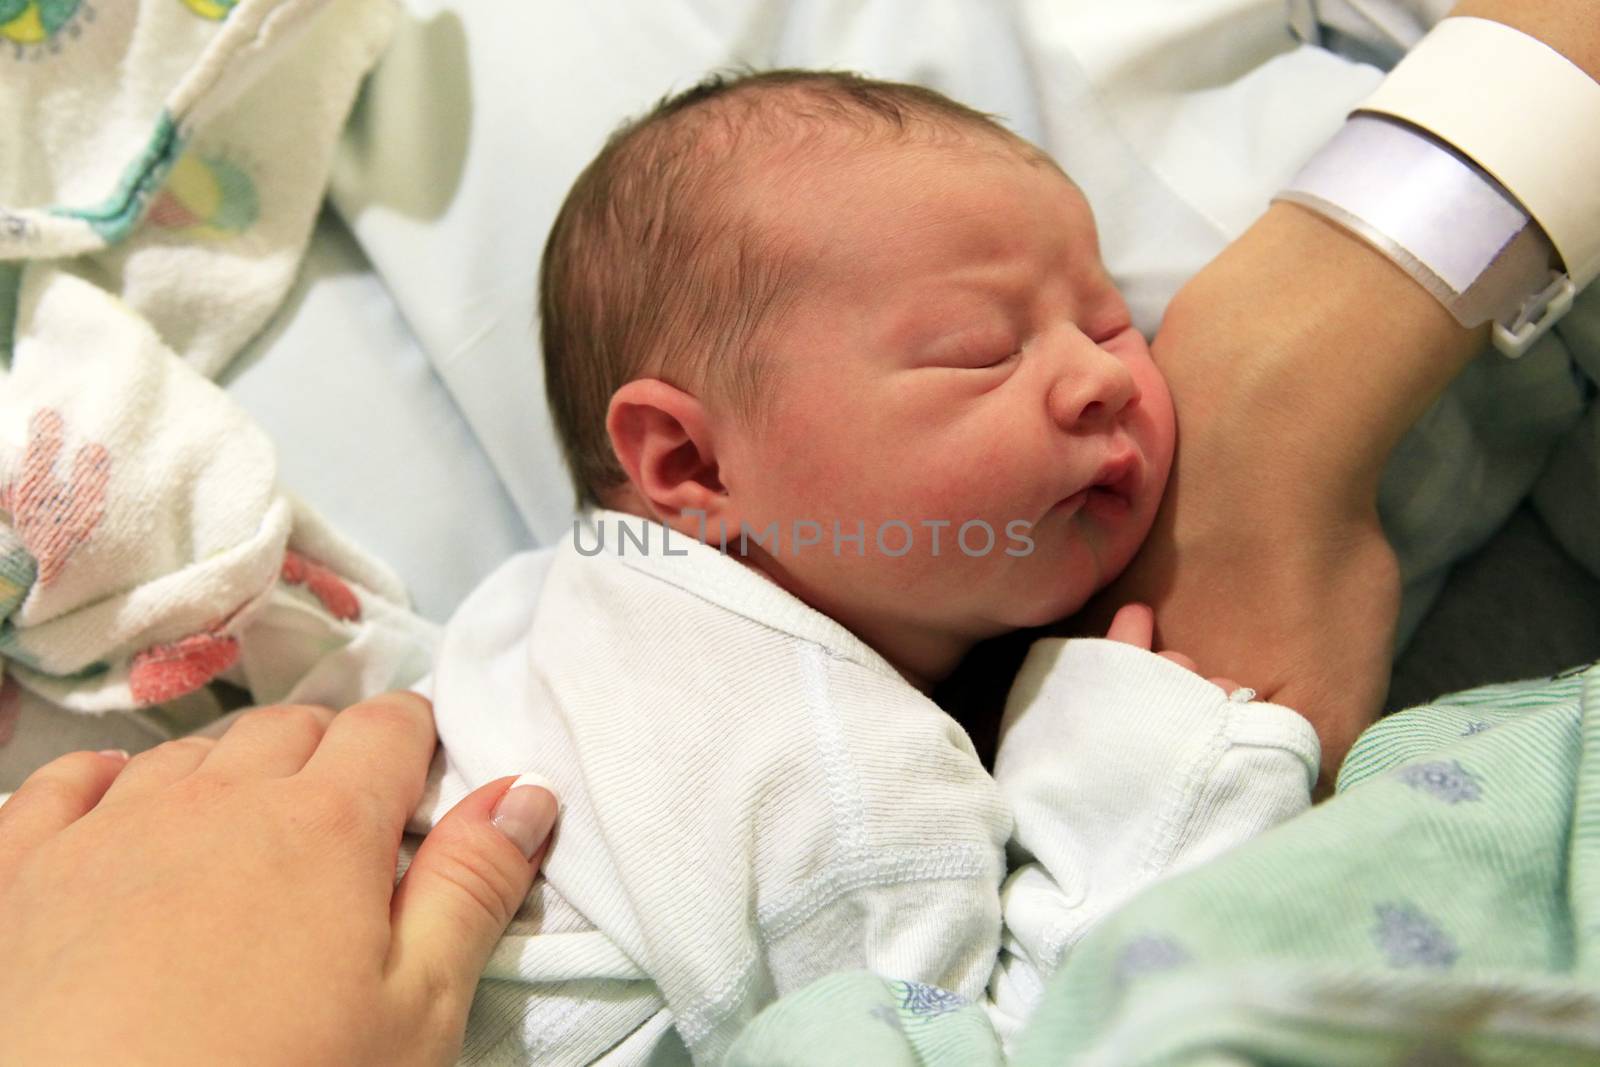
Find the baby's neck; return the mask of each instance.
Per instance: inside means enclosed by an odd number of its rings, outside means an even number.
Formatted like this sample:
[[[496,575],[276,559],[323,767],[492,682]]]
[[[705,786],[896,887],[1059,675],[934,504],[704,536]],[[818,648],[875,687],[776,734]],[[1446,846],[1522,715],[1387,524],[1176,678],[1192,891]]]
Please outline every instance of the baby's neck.
[[[981,638],[947,629],[923,626],[889,614],[851,612],[820,597],[794,580],[778,560],[756,543],[745,542],[742,552],[729,550],[726,554],[843,626],[885,658],[909,684],[926,694],[952,673],[964,657]],[[658,522],[663,522],[630,484],[606,501],[605,507]]]
[[[945,630],[928,630],[895,618],[863,620],[838,620],[886,659],[908,683],[925,694],[931,694],[936,685],[949,676],[976,643],[974,639]]]
[[[943,627],[925,626],[891,614],[856,610],[834,603],[799,585],[775,558],[757,546],[752,546],[745,556],[730,551],[729,555],[844,627],[879,654],[913,687],[928,695],[939,682],[950,675],[980,638]]]

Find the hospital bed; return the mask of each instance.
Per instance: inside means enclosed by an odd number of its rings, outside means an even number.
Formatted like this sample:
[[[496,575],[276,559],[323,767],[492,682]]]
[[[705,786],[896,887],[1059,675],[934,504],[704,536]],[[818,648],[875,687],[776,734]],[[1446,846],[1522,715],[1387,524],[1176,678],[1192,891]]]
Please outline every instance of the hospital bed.
[[[1040,0],[612,0],[512,4],[407,0],[399,31],[361,93],[335,155],[330,189],[288,298],[218,379],[276,443],[280,476],[346,535],[399,572],[420,614],[441,623],[476,582],[517,549],[554,543],[571,525],[572,497],[544,400],[533,303],[542,241],[567,186],[616,123],[718,66],[831,66],[928,84],[994,114],[1051,151],[1085,191],[1098,216],[1104,257],[1144,332],[1153,333],[1173,292],[1263,212],[1269,199],[1448,3],[1431,0],[1134,0],[1113,4]],[[1396,708],[1485,681],[1544,675],[1600,655],[1600,418],[1593,400],[1600,369],[1600,301],[1591,291],[1543,344],[1517,364],[1490,353],[1471,367],[1403,445],[1383,484],[1383,516],[1401,552],[1407,595],[1390,702]],[[31,746],[33,758],[81,747],[148,747],[181,722],[62,714],[48,747]],[[14,787],[28,769],[0,749],[0,792]]]

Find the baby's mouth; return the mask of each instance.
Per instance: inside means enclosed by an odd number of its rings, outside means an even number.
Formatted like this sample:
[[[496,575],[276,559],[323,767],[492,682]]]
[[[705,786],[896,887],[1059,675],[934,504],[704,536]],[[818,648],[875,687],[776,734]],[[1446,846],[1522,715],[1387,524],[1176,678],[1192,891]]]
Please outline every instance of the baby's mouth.
[[[1138,452],[1130,448],[1106,460],[1095,473],[1088,485],[1057,502],[1051,511],[1071,513],[1087,506],[1097,513],[1112,515],[1124,512],[1132,505],[1142,474],[1142,465]]]
[[[1139,454],[1130,448],[1102,466],[1091,489],[1103,491],[1116,497],[1128,504],[1132,503],[1142,477],[1143,467]]]

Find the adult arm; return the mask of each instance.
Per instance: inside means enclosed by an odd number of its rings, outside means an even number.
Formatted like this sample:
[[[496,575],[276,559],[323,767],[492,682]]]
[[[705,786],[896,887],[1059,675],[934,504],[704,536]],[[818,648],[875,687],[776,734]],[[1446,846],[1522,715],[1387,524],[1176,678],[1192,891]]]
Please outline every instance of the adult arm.
[[[135,756],[73,752],[37,770],[0,809],[0,1060],[9,1065],[296,1063],[355,1065],[448,1064],[456,1059],[476,981],[496,941],[529,889],[555,809],[549,793],[502,778],[467,796],[430,832],[397,888],[394,878],[402,828],[422,792],[435,736],[427,702],[408,694],[389,694],[334,715],[322,708],[273,707],[246,714],[219,740],[186,737]]]
[[[1376,494],[1383,466],[1398,440],[1487,341],[1487,327],[1465,330],[1410,277],[1360,240],[1297,205],[1278,203],[1175,296],[1151,348],[1171,387],[1180,416],[1179,445],[1171,486],[1146,549],[1085,617],[1090,631],[1102,626],[1119,603],[1138,599],[1156,606],[1160,644],[1182,648],[1208,667],[1258,689],[1265,699],[1299,709],[1314,723],[1323,746],[1323,774],[1318,794],[1325,795],[1347,750],[1381,708],[1387,685],[1399,598],[1398,565],[1377,521]],[[1464,0],[1451,13],[1493,19],[1538,37],[1600,80],[1600,27],[1588,0]]]

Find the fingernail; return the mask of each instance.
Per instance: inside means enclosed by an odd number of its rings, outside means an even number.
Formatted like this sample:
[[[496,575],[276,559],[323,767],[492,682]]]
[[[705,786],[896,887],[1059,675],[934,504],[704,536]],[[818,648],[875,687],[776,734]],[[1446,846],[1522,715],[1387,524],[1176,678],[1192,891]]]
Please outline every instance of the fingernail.
[[[559,805],[553,786],[544,778],[535,774],[525,774],[517,779],[496,805],[491,820],[492,824],[509,838],[519,849],[525,857],[530,859],[547,838],[559,812]]]
[[[97,754],[104,757],[126,761],[131,758],[128,751],[123,749],[107,749],[105,750],[100,750]]]

